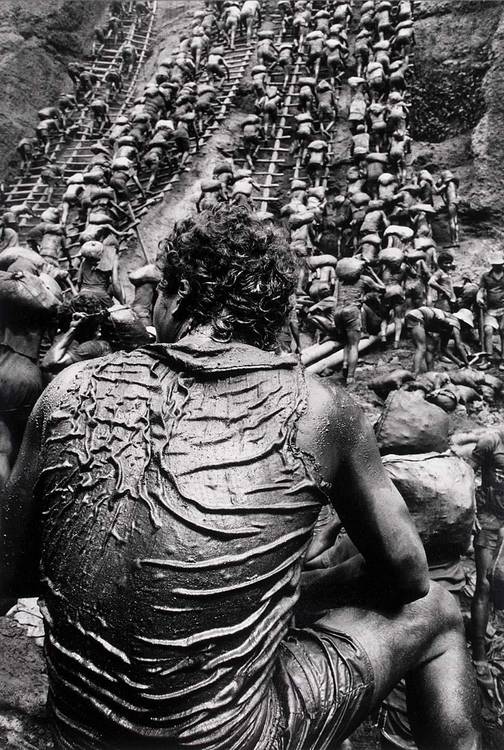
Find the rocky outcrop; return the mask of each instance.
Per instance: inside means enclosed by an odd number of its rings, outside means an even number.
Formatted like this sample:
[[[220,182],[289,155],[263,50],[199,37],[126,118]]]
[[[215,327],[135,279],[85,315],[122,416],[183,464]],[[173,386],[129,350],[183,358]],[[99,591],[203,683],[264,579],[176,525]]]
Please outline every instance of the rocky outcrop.
[[[469,203],[476,209],[484,209],[496,219],[502,219],[504,215],[504,177],[503,173],[504,155],[504,8],[499,23],[494,35],[492,46],[492,63],[483,81],[483,88],[485,100],[485,112],[473,132],[472,137],[473,167],[471,183],[467,198]]]
[[[468,233],[498,235],[500,221],[504,214],[504,192],[501,174],[504,155],[504,6],[500,0],[423,0],[417,5],[415,25],[416,45],[413,70],[414,82],[412,89],[412,133],[417,143],[415,150],[418,165],[437,170],[444,168],[455,169],[461,181],[460,191],[461,197],[460,215]]]

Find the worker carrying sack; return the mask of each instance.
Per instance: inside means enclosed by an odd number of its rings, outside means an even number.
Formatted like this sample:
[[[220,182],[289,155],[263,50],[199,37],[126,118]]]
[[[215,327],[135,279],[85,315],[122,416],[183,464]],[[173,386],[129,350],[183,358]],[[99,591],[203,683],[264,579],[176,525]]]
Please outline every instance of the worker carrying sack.
[[[462,459],[447,453],[430,453],[424,454],[401,456],[386,456],[382,461],[387,474],[403,498],[412,516],[425,548],[430,562],[444,562],[466,552],[470,543],[475,513],[475,485],[473,469]]]
[[[448,448],[449,417],[441,408],[425,401],[423,392],[399,390],[391,393],[387,398],[383,412],[375,426],[375,431],[381,454],[393,453],[401,454],[426,453],[432,451],[442,452]]]
[[[7,316],[20,314],[39,315],[49,314],[55,311],[60,301],[49,287],[46,280],[27,272],[18,271],[13,273],[5,271],[0,271],[0,314]]]
[[[364,260],[356,257],[344,257],[337,261],[336,268],[336,274],[339,280],[343,282],[351,283],[357,280],[360,276],[366,264]]]

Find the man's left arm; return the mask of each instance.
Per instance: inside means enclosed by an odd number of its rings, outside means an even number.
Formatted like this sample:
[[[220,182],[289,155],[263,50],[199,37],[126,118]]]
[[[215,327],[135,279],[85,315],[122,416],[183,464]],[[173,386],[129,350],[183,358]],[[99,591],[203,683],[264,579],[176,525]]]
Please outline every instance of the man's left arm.
[[[5,488],[3,501],[0,505],[0,598],[38,596],[39,584],[38,566],[39,560],[39,545],[38,514],[35,496],[35,487],[38,475],[38,459],[40,452],[43,427],[43,395],[37,403],[29,420],[15,466]]]
[[[81,363],[68,368],[50,383],[35,405],[27,425],[18,458],[5,488],[3,500],[0,504],[0,598],[15,598],[35,596],[39,593],[40,581],[39,577],[41,508],[36,489],[40,468],[40,456],[44,438],[44,428],[52,410],[60,403],[66,392],[69,381],[74,378],[78,369],[83,368]]]

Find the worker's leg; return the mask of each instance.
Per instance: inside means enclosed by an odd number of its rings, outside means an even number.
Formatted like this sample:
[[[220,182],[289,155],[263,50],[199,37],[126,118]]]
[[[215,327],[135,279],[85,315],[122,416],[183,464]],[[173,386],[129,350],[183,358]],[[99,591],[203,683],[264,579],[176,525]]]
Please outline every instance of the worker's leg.
[[[411,329],[411,337],[416,348],[413,361],[413,371],[416,376],[425,370],[427,366],[426,358],[427,352],[427,339],[425,329],[423,325],[419,323]]]
[[[402,677],[406,675],[408,710],[414,736],[420,750],[476,750],[480,749],[478,696],[473,672],[468,658],[459,609],[453,597],[438,585],[432,584],[428,595],[393,612],[378,608],[352,607],[331,610],[315,624],[314,630],[347,634],[362,647],[370,660],[374,675],[373,702],[376,706]]]
[[[501,316],[498,320],[499,328],[499,332],[501,348],[500,357],[501,360],[500,369],[504,363],[504,316]]]
[[[398,348],[401,337],[404,320],[404,315],[403,304],[395,305],[394,312],[394,348]]]
[[[7,419],[6,419],[0,415],[0,489],[3,489],[9,477],[11,471],[15,450],[15,439]]]
[[[358,348],[361,336],[361,325],[359,319],[359,325],[354,325],[347,327],[346,332],[348,351],[348,365],[347,384],[353,383],[355,379],[355,372],[358,360]]]
[[[492,542],[492,533],[487,530],[481,530],[475,542],[476,588],[471,607],[471,640],[474,660],[482,662],[487,660],[485,644],[486,632],[489,618],[491,586],[489,578],[495,554],[495,550],[491,544],[484,546],[488,537]],[[498,538],[498,530],[493,535]]]
[[[493,343],[494,327],[489,323],[485,322],[484,327],[484,342],[485,350],[490,358],[493,354]]]

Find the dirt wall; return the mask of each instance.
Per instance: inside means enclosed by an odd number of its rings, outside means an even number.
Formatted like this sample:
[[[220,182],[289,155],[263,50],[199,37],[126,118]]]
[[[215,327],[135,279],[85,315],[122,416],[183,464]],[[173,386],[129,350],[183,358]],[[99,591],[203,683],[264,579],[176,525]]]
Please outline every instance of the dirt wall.
[[[94,26],[101,22],[107,11],[108,0],[1,0],[0,5],[0,126],[0,173],[3,179],[13,159],[17,142],[25,134],[32,134],[34,125],[37,121],[37,110],[54,102],[62,90],[72,90],[70,80],[66,74],[66,66],[71,59],[81,59],[90,50]]]
[[[416,44],[413,69],[414,83],[412,90],[412,134],[416,141],[415,150],[417,165],[436,170],[447,168],[455,170],[460,179],[460,215],[465,234],[488,238],[499,238],[501,231],[500,225],[504,215],[504,193],[501,175],[504,156],[504,5],[501,0],[464,0],[452,2],[448,0],[420,0],[416,8],[415,32]]]

